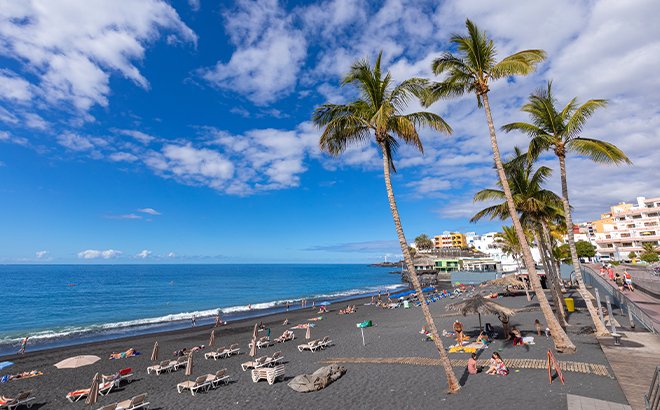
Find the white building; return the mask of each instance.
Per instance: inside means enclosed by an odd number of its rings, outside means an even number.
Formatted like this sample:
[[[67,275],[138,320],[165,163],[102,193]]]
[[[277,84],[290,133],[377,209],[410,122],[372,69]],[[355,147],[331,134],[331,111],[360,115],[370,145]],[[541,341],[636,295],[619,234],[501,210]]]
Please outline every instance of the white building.
[[[467,247],[473,247],[477,250],[488,255],[491,258],[497,262],[501,263],[502,269],[505,272],[512,272],[518,269],[518,264],[513,257],[504,253],[498,243],[497,232],[490,232],[478,235],[473,232],[466,233]],[[540,263],[540,254],[538,249],[534,247],[532,250],[532,255],[536,263]]]
[[[621,204],[611,207],[611,221],[603,224],[602,232],[596,233],[596,243],[598,255],[605,259],[626,260],[631,252],[638,254],[643,250],[642,243],[651,243],[656,246],[660,245],[660,198],[653,198],[637,197],[637,204]]]

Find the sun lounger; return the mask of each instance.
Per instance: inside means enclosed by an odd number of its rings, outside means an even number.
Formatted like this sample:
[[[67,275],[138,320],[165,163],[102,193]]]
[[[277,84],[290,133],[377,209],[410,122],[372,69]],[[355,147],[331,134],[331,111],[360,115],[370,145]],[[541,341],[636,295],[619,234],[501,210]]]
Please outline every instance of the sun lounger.
[[[146,409],[150,403],[146,401],[147,394],[143,393],[132,398],[131,399],[122,401],[118,403],[109,404],[102,407],[97,410],[133,410],[143,408],[141,409]]]
[[[297,346],[299,351],[301,352],[305,350],[315,351],[321,348],[320,344],[321,340],[313,340],[311,341]]]
[[[227,374],[227,370],[226,368],[218,371],[213,375],[208,373],[206,381],[211,383],[211,388],[215,388],[222,382],[223,382],[228,385],[229,379],[229,375]]]
[[[211,386],[211,382],[206,380],[208,376],[205,375],[197,377],[195,381],[187,381],[177,384],[177,389],[178,393],[182,393],[185,390],[190,390],[191,394],[194,396],[197,391],[202,390],[207,390]]]
[[[271,386],[278,378],[284,378],[285,372],[284,365],[279,365],[271,368],[257,368],[252,370],[251,374],[253,382],[258,382],[259,380],[266,379]]]
[[[240,348],[238,343],[233,343],[235,344],[231,344],[228,349],[225,350],[224,354],[228,357],[235,354],[237,355],[240,354]]]
[[[241,364],[241,367],[243,371],[247,371],[249,369],[253,368],[257,368],[265,366],[267,363],[268,358],[267,356],[263,356],[251,361],[249,361]]]
[[[149,366],[147,369],[147,373],[150,374],[153,372],[157,375],[159,375],[164,372],[168,372],[172,370],[174,368],[174,364],[176,364],[176,361],[165,360],[160,362],[160,364],[156,365]]]
[[[257,340],[256,344],[259,349],[270,346],[271,344],[269,337],[265,336],[266,337],[261,337],[261,338]],[[248,345],[249,348],[252,348],[252,343],[251,341]]]
[[[321,349],[324,349],[332,344],[333,342],[334,341],[330,340],[329,336],[325,336],[319,343]]]
[[[112,375],[102,375],[102,379],[105,383],[105,381],[114,381],[118,387],[123,381],[131,382],[129,380],[133,375],[132,368],[126,368],[121,370],[117,373]]]
[[[206,353],[204,355],[205,359],[207,359],[211,358],[215,360],[219,358],[223,358],[225,355],[226,346],[222,346],[215,351]]]
[[[80,389],[75,391],[69,392],[66,396],[67,400],[71,402],[76,402],[89,395],[90,389],[86,388],[87,389]],[[99,389],[99,394],[103,396],[107,395],[115,385],[115,381],[109,381],[100,384]]]
[[[281,351],[277,351],[271,356],[267,358],[266,363],[267,366],[271,366],[276,365],[281,362],[284,358]]]
[[[6,408],[10,410],[13,410],[20,406],[26,405],[29,409],[32,405],[31,401],[35,399],[35,397],[31,396],[31,390],[26,391],[22,391],[16,396],[12,398],[10,397],[0,396],[0,408]]]
[[[188,357],[186,356],[181,356],[175,361],[171,362],[173,371],[174,370],[178,370],[182,367],[186,367],[188,359]]]
[[[286,330],[280,337],[279,337],[274,340],[277,343],[282,343],[290,340],[294,340],[295,338],[295,336],[294,332]]]

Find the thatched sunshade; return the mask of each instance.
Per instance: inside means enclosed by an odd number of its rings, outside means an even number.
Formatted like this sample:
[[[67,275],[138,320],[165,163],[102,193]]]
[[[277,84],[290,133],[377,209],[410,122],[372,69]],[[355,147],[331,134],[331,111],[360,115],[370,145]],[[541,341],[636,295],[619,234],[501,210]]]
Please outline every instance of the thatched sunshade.
[[[449,311],[457,311],[464,315],[471,314],[479,314],[479,323],[480,329],[482,329],[481,314],[490,314],[511,316],[515,315],[516,311],[510,308],[501,305],[489,299],[487,299],[480,295],[475,295],[469,299],[451,304],[445,308]]]
[[[484,282],[482,286],[486,286],[490,285],[495,286],[520,285],[523,284],[516,275],[510,274],[499,278],[495,279]]]

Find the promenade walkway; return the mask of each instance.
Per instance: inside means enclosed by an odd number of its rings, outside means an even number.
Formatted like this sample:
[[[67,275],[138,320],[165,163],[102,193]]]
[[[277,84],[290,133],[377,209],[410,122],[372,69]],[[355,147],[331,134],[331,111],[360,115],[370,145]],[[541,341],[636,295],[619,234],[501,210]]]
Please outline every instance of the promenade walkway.
[[[619,291],[617,286],[606,278],[600,278],[597,266],[592,266],[585,277],[585,282],[600,289],[603,306],[605,295],[610,295],[613,303],[613,319],[617,325],[617,333],[622,334],[621,345],[617,346],[611,336],[598,339],[602,349],[627,399],[633,410],[645,410],[644,394],[647,393],[656,368],[660,363],[660,306],[660,300],[639,291],[633,292],[627,291],[623,293]],[[629,310],[637,316],[635,328],[630,327],[628,316]],[[646,332],[647,328],[651,328],[652,332]],[[624,269],[618,268],[619,273]],[[640,326],[643,321],[645,326]]]

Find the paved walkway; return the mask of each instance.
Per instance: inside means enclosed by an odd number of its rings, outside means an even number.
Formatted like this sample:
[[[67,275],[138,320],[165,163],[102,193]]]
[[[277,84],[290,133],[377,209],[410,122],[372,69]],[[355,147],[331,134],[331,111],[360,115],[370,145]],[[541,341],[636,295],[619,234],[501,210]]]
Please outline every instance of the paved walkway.
[[[634,410],[645,410],[644,395],[648,391],[656,366],[660,365],[660,336],[643,331],[633,332],[622,332],[621,346],[615,346],[611,337],[606,337],[598,339],[617,380],[622,388],[627,400]],[[596,405],[596,409],[601,408]],[[606,409],[609,407],[601,407]]]
[[[567,409],[570,410],[631,410],[630,406],[618,403],[614,403],[571,394],[567,394]]]

